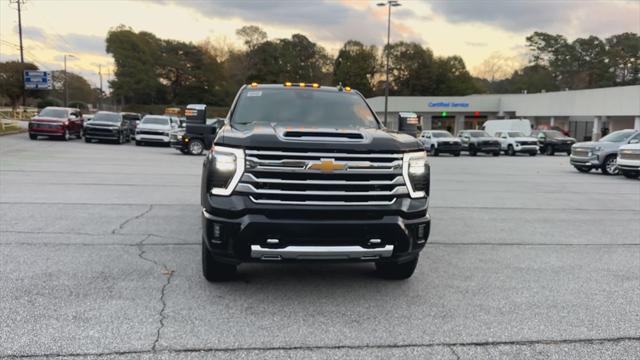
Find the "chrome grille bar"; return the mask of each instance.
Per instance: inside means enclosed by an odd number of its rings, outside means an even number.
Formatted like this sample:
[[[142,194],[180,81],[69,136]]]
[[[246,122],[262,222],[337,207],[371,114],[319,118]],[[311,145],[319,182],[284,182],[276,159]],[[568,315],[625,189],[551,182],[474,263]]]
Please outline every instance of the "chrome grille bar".
[[[404,180],[401,175],[396,177],[392,180],[381,180],[361,181],[339,180],[297,180],[266,178],[258,178],[250,173],[245,173],[241,181],[246,182],[271,183],[276,184],[299,184],[322,185],[400,185],[404,184]]]
[[[287,205],[312,205],[339,206],[344,205],[351,206],[390,205],[396,202],[396,198],[386,201],[312,201],[282,200],[258,199],[250,195],[250,199],[255,203],[261,204],[280,205],[286,204]]]
[[[288,190],[266,189],[257,189],[252,184],[240,183],[237,187],[237,191],[241,192],[259,194],[291,195],[317,195],[338,196],[342,195],[347,196],[387,196],[408,194],[407,186],[399,186],[390,191],[367,191],[363,192],[351,191],[314,191],[306,190],[300,191]]]

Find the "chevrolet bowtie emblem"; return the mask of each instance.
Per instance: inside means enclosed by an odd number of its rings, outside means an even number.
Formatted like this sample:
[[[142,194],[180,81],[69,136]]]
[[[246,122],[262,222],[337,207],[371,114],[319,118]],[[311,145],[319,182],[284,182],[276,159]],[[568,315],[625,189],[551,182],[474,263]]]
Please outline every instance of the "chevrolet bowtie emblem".
[[[339,170],[343,170],[346,168],[346,164],[341,163],[337,163],[332,159],[323,159],[319,162],[316,162],[309,165],[308,169],[316,170],[320,170],[322,172],[331,172]]]

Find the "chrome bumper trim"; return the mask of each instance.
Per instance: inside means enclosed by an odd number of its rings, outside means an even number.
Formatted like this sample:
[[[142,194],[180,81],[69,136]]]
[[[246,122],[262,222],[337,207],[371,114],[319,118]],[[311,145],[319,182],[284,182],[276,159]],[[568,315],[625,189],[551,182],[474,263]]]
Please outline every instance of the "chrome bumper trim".
[[[264,248],[259,245],[251,245],[251,257],[263,260],[347,260],[351,259],[372,260],[378,259],[382,257],[390,257],[393,252],[393,245],[389,245],[379,248],[366,248],[359,246],[290,246],[283,248]]]

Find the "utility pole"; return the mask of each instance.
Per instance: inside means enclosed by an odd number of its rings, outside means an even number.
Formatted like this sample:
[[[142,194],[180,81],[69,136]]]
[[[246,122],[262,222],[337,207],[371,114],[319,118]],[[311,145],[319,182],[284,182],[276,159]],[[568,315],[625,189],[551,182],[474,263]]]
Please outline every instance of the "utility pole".
[[[386,69],[385,92],[384,120],[384,125],[387,126],[388,110],[389,81],[389,75],[390,37],[390,30],[391,22],[390,24],[391,12],[391,8],[402,6],[397,0],[387,0],[386,2],[381,2],[376,5],[380,7],[388,6],[388,14],[387,35],[386,58]]]
[[[100,85],[99,87],[100,91],[98,101],[98,110],[102,110],[102,106],[103,88],[103,83],[101,69],[101,65],[99,65],[99,77]]]
[[[65,53],[64,58],[64,106],[67,107],[68,105],[68,86],[67,67],[67,56]]]
[[[26,90],[24,86],[24,65],[23,42],[22,30],[21,11],[21,5],[24,4],[24,0],[10,0],[11,3],[15,2],[17,4],[18,20],[19,39],[20,53],[20,57],[22,72],[22,103],[23,109],[26,105]]]

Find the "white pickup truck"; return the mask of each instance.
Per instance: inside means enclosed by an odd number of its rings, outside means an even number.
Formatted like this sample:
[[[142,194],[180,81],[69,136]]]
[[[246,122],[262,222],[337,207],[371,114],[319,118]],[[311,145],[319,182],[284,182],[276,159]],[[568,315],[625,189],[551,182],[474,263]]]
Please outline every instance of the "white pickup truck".
[[[517,131],[498,131],[494,133],[494,137],[498,138],[501,144],[501,150],[508,155],[513,156],[517,153],[527,153],[531,156],[537,156],[539,144],[537,139],[532,137],[527,136],[521,132]]]

